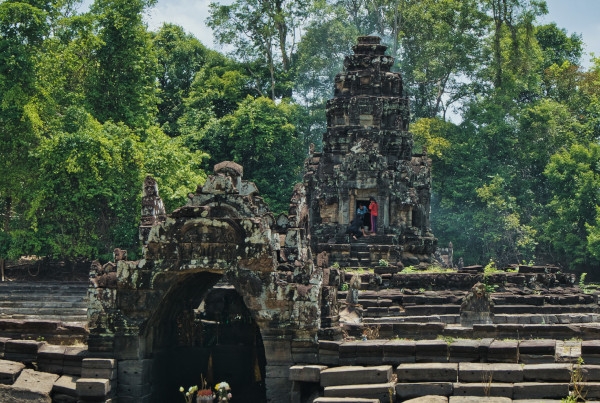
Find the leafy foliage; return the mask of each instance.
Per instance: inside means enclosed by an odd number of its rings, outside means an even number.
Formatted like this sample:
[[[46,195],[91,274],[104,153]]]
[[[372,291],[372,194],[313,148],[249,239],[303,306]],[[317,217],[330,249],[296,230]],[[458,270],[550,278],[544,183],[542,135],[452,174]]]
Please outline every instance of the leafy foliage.
[[[205,170],[225,159],[243,164],[245,179],[253,180],[274,211],[286,211],[293,184],[299,180],[303,158],[311,142],[318,146],[326,129],[325,102],[331,97],[334,78],[359,35],[380,34],[403,77],[403,86],[411,104],[416,152],[426,151],[433,161],[432,227],[441,245],[453,241],[456,255],[469,264],[493,260],[500,265],[534,259],[589,271],[600,266],[600,210],[598,170],[600,158],[600,58],[587,69],[580,66],[584,39],[553,24],[538,24],[547,9],[543,0],[375,0],[267,1],[245,0],[211,4],[208,22],[218,42],[227,46],[228,56],[207,48],[177,25],[167,24],[154,33],[148,32],[141,16],[155,0],[96,0],[87,14],[74,11],[74,0],[5,0],[0,3],[0,209],[0,259],[33,253],[69,259],[104,256],[117,246],[136,250],[141,178],[153,174],[169,211],[185,202],[188,193],[205,180]]]
[[[255,99],[248,96],[234,113],[212,121],[207,125],[197,147],[206,151],[211,155],[210,164],[226,160],[234,161],[244,166],[244,178],[255,182],[262,195],[275,212],[287,211],[292,188],[299,178],[300,166],[305,154],[295,123],[300,117],[298,107],[292,103],[284,102],[277,104],[268,98],[263,97]]]

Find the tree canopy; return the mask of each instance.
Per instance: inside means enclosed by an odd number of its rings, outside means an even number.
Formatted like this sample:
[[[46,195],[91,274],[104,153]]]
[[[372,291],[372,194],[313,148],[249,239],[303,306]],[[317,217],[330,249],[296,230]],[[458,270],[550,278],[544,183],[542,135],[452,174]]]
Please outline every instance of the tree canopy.
[[[142,179],[147,174],[155,175],[169,211],[185,202],[187,195],[203,182],[215,163],[229,159],[244,165],[245,179],[254,181],[275,212],[286,211],[294,183],[299,181],[304,158],[311,142],[318,148],[325,128],[325,102],[332,96],[333,80],[359,35],[379,34],[395,59],[412,110],[411,121],[417,152],[425,146],[433,162],[432,227],[441,244],[453,243],[456,255],[469,264],[494,260],[501,264],[528,262],[555,263],[578,270],[600,267],[600,206],[598,181],[600,122],[600,59],[593,60],[590,68],[581,67],[584,39],[552,23],[539,23],[547,8],[544,0],[336,0],[292,1],[284,0],[212,2],[207,23],[226,54],[211,49],[176,24],[166,24],[151,33],[142,20],[154,0],[95,0],[88,12],[76,12],[74,0],[5,0],[0,3],[0,235],[0,259],[34,254],[63,259],[104,257],[116,246],[139,251],[137,235]]]

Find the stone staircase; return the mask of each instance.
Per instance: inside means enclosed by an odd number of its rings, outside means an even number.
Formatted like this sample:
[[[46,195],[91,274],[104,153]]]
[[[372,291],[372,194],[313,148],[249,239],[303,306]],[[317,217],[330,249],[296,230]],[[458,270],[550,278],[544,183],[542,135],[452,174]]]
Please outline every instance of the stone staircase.
[[[42,340],[56,344],[72,344],[83,343],[87,338],[87,282],[63,282],[59,281],[27,282],[14,281],[0,283],[0,337],[13,339],[34,340]]]
[[[429,327],[433,337],[442,336],[466,338],[473,337],[505,337],[522,338],[526,335],[543,336],[544,329],[560,338],[580,337],[585,338],[595,337],[594,330],[600,321],[600,311],[597,294],[586,294],[578,287],[563,281],[550,285],[534,282],[538,279],[547,280],[539,273],[524,274],[510,273],[499,276],[497,283],[501,284],[501,290],[490,295],[494,304],[491,310],[492,323],[465,328],[460,325],[461,304],[471,285],[478,281],[483,281],[481,275],[456,273],[431,275],[395,274],[380,274],[369,272],[359,272],[361,279],[361,288],[358,295],[358,308],[362,315],[362,325],[346,325],[349,336],[361,337],[362,326],[379,326],[383,332],[393,337],[427,337],[423,330]],[[338,291],[338,301],[346,301],[347,291]],[[352,273],[345,273],[345,281],[349,283]],[[531,288],[521,284],[530,284]]]
[[[67,282],[54,281],[50,282],[0,282],[0,319],[35,319],[58,320],[65,322],[87,322],[87,296],[88,282]]]
[[[394,402],[449,403],[487,401],[492,402],[547,403],[552,402],[559,403],[571,393],[581,393],[588,403],[600,398],[600,365],[581,365],[569,363],[528,364],[514,363],[461,363],[433,362],[431,363],[402,363],[395,367],[391,365],[365,366],[344,366],[329,368],[321,366],[298,365],[290,368],[290,379],[294,381],[294,390],[301,390],[298,384],[307,382],[307,374],[311,374],[312,381],[319,384],[322,390],[322,397],[311,400],[316,403],[351,402]],[[575,373],[581,374],[581,380],[573,382]],[[296,401],[292,392],[292,402]]]
[[[526,267],[519,272],[498,273],[484,279],[481,267],[448,273],[399,273],[394,266],[391,271],[366,270],[342,273],[342,281],[347,283],[357,274],[361,279],[357,305],[340,305],[344,341],[319,340],[318,366],[301,365],[290,368],[290,378],[294,384],[293,391],[318,390],[320,397],[303,401],[331,402],[489,403],[557,403],[571,394],[580,392],[587,401],[600,401],[600,313],[597,294],[588,294],[576,286],[573,275],[558,272],[555,268]],[[484,281],[496,290],[490,295],[493,302],[489,323],[461,325],[461,304],[473,285]],[[348,312],[358,313],[361,321],[343,319]],[[347,292],[338,290],[337,301],[346,301]],[[311,381],[304,380],[298,374],[311,372]],[[300,401],[307,396],[299,394],[298,401],[292,392],[292,402]]]

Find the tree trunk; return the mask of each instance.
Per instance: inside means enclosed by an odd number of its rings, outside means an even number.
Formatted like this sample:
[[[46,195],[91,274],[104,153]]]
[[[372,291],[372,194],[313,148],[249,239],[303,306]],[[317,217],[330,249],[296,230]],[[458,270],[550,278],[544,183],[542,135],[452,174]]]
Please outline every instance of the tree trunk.
[[[5,196],[5,213],[4,217],[3,228],[4,232],[8,234],[10,231],[10,224],[12,213],[11,215],[12,207],[12,196]],[[5,268],[6,262],[4,257],[0,257],[0,271],[1,281],[4,282],[5,280]]]

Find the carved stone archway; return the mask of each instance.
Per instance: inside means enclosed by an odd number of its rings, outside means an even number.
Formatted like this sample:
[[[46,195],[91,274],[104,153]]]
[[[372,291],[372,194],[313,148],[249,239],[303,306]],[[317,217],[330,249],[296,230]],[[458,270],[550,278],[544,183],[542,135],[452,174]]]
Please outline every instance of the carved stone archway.
[[[144,243],[143,259],[136,261],[117,260],[115,281],[99,281],[107,273],[99,272],[89,291],[90,305],[88,311],[90,330],[88,347],[91,355],[117,358],[119,368],[118,395],[120,401],[154,401],[152,384],[161,381],[152,377],[152,366],[156,350],[172,337],[174,316],[200,302],[201,296],[221,278],[233,286],[244,302],[260,332],[266,359],[266,374],[267,402],[289,402],[290,385],[288,378],[288,368],[296,362],[317,362],[317,332],[319,328],[322,270],[314,265],[306,239],[305,206],[295,203],[284,227],[278,225],[253,183],[242,180],[243,168],[231,161],[215,165],[214,174],[190,196],[188,204],[166,215],[160,209],[162,202],[152,202],[152,197],[159,199],[157,188],[148,184],[143,189],[152,189],[154,194],[144,194],[144,206],[153,206],[142,212],[141,236]]]

